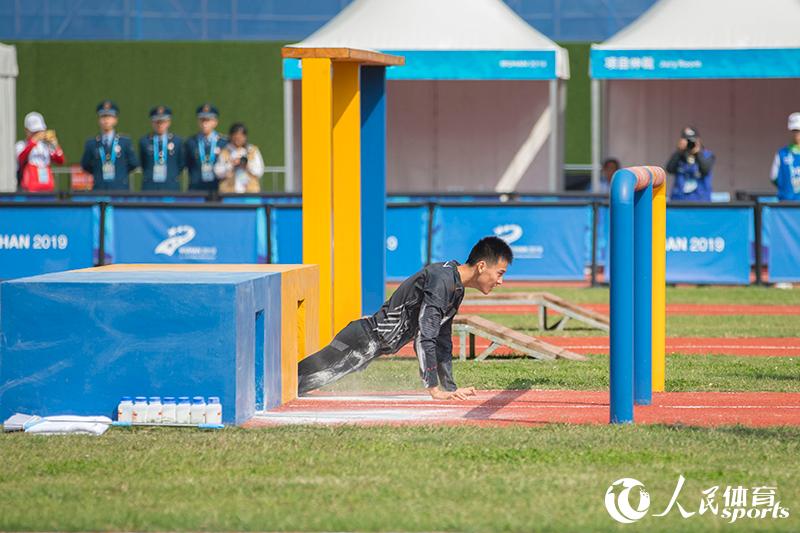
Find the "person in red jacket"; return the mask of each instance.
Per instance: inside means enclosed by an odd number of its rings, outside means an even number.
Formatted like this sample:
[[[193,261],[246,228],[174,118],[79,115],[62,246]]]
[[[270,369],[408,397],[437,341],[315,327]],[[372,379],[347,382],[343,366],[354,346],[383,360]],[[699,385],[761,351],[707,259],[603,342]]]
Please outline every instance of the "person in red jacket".
[[[16,142],[16,151],[18,168],[17,173],[19,189],[28,192],[51,192],[56,188],[51,167],[51,162],[64,165],[65,157],[53,130],[47,130],[43,116],[37,112],[31,112],[26,115],[24,121],[26,140]]]

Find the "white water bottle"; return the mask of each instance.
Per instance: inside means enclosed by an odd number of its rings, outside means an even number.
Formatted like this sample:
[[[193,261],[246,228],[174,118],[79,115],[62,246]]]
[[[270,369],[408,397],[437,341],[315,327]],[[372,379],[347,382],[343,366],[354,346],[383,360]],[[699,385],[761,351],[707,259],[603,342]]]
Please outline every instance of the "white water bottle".
[[[200,424],[205,423],[206,404],[202,396],[197,396],[193,398],[190,411],[190,424]]]
[[[149,402],[147,414],[147,423],[161,423],[162,409],[161,399],[158,395],[149,397]]]
[[[147,418],[148,405],[147,404],[147,398],[143,396],[136,396],[132,408],[132,412],[131,423],[142,423],[146,422]]]
[[[167,424],[172,424],[176,423],[176,401],[174,397],[164,397],[162,403],[162,413],[161,422]]]
[[[117,422],[132,422],[133,410],[133,404],[131,396],[123,396],[118,406],[117,415]]]
[[[212,397],[214,396],[208,398],[208,403],[206,404],[205,417],[205,423],[210,424],[222,424],[222,408],[219,397]]]
[[[190,424],[190,404],[189,397],[184,396],[178,398],[178,402],[176,408],[176,423],[181,424]]]

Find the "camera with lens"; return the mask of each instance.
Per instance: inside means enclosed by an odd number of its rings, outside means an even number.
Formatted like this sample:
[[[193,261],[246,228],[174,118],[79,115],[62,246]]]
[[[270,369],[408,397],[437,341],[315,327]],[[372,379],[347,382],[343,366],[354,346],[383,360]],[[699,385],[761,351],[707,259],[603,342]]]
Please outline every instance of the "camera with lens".
[[[242,167],[246,167],[248,163],[248,159],[246,155],[240,156],[238,166]]]
[[[695,128],[691,127],[687,127],[682,130],[681,137],[686,140],[686,152],[690,152],[695,149],[697,145],[699,134]]]

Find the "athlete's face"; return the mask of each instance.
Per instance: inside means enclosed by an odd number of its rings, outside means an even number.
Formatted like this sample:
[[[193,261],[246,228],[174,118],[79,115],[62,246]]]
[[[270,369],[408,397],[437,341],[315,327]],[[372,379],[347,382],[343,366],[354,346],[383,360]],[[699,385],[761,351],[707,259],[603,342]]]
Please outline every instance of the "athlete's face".
[[[484,261],[480,261],[476,264],[478,276],[476,282],[477,288],[484,294],[488,294],[496,287],[502,285],[503,281],[503,277],[506,272],[509,263],[501,257],[496,263],[490,264]]]

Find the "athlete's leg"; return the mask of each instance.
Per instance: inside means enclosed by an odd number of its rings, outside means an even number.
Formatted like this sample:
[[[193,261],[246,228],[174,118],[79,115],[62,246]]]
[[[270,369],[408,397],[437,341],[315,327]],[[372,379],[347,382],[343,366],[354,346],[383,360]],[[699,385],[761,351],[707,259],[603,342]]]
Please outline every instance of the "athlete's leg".
[[[298,368],[298,391],[301,395],[334,382],[354,371],[363,369],[372,360],[385,352],[382,345],[372,332],[369,323],[366,319],[359,319],[348,324],[328,345],[318,352],[300,361]]]

